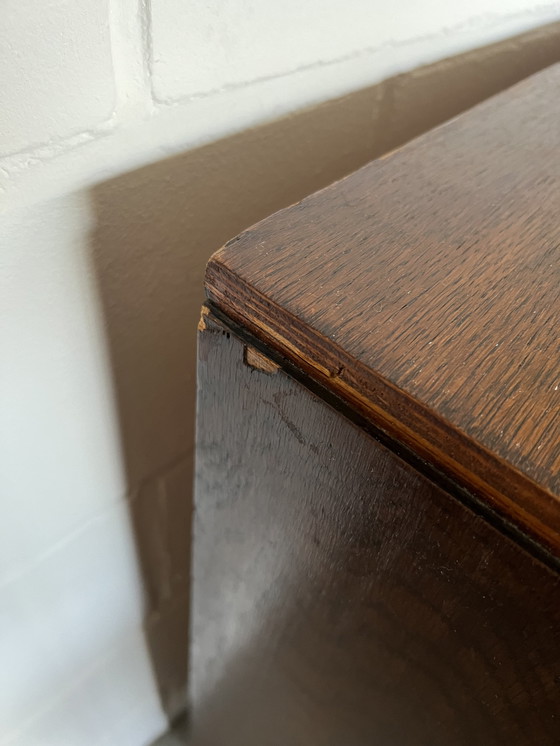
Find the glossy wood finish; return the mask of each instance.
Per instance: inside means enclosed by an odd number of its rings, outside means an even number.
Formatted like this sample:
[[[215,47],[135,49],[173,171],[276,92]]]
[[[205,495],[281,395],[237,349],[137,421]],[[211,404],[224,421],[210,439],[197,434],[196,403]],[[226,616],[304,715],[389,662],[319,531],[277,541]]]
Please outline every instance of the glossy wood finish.
[[[399,458],[261,354],[250,350],[227,328],[206,313],[200,325],[197,475],[193,573],[192,746],[557,746],[560,741],[560,614],[558,574]]]
[[[556,66],[520,84],[328,188],[254,226],[213,256],[207,271],[207,292],[212,304],[343,398],[350,406],[503,513],[507,517],[560,555],[560,95],[560,66]]]

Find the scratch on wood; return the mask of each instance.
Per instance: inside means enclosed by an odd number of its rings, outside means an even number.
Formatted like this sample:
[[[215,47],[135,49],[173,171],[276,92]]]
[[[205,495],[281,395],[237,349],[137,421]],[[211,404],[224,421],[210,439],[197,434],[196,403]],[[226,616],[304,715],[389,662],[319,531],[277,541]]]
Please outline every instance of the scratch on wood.
[[[203,332],[207,330],[206,318],[209,314],[209,310],[206,306],[202,306],[201,311],[201,316],[197,327],[199,332]]]
[[[336,378],[340,377],[345,370],[345,366],[340,366],[335,370],[329,370],[328,374],[330,378]]]
[[[270,375],[274,374],[279,370],[279,366],[271,360],[254,348],[249,346],[244,346],[244,361],[246,365],[254,369],[259,370]]]

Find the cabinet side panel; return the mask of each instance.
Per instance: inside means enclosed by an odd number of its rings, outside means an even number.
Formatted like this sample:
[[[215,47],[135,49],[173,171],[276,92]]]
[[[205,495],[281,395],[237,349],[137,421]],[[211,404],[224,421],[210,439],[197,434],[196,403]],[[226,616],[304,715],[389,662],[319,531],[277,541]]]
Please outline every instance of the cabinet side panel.
[[[560,744],[560,610],[557,575],[455,499],[421,475],[274,365],[267,365],[210,316],[205,316],[200,330],[196,497],[193,573],[192,712],[193,746],[445,746],[481,744]]]

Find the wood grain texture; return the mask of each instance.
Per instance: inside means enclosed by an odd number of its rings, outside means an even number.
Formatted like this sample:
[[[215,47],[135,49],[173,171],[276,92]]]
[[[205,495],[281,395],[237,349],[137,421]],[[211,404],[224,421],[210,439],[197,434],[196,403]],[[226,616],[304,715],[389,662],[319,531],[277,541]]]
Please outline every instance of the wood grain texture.
[[[243,343],[208,315],[199,339],[199,384],[193,576],[192,746],[536,746],[556,746],[560,741],[560,630],[559,576],[397,457],[274,365],[268,371],[248,365]]]
[[[555,65],[328,188],[254,226],[214,255],[207,268],[206,286],[209,299],[219,309],[330,388],[378,426],[400,440],[560,554],[560,125],[560,67]]]

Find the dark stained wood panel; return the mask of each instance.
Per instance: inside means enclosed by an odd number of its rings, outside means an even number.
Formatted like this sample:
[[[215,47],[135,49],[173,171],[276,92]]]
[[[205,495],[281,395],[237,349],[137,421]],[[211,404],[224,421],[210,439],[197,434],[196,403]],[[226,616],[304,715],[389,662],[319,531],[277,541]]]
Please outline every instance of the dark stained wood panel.
[[[215,254],[209,263],[206,281],[208,297],[215,306],[326,385],[371,420],[472,490],[555,551],[560,551],[560,151],[560,66],[553,66],[326,189],[252,227]]]
[[[260,354],[254,352],[207,314],[200,325],[196,501],[194,529],[192,669],[192,745],[197,746],[554,746],[560,743],[560,633],[559,576],[555,572],[410,466]]]

